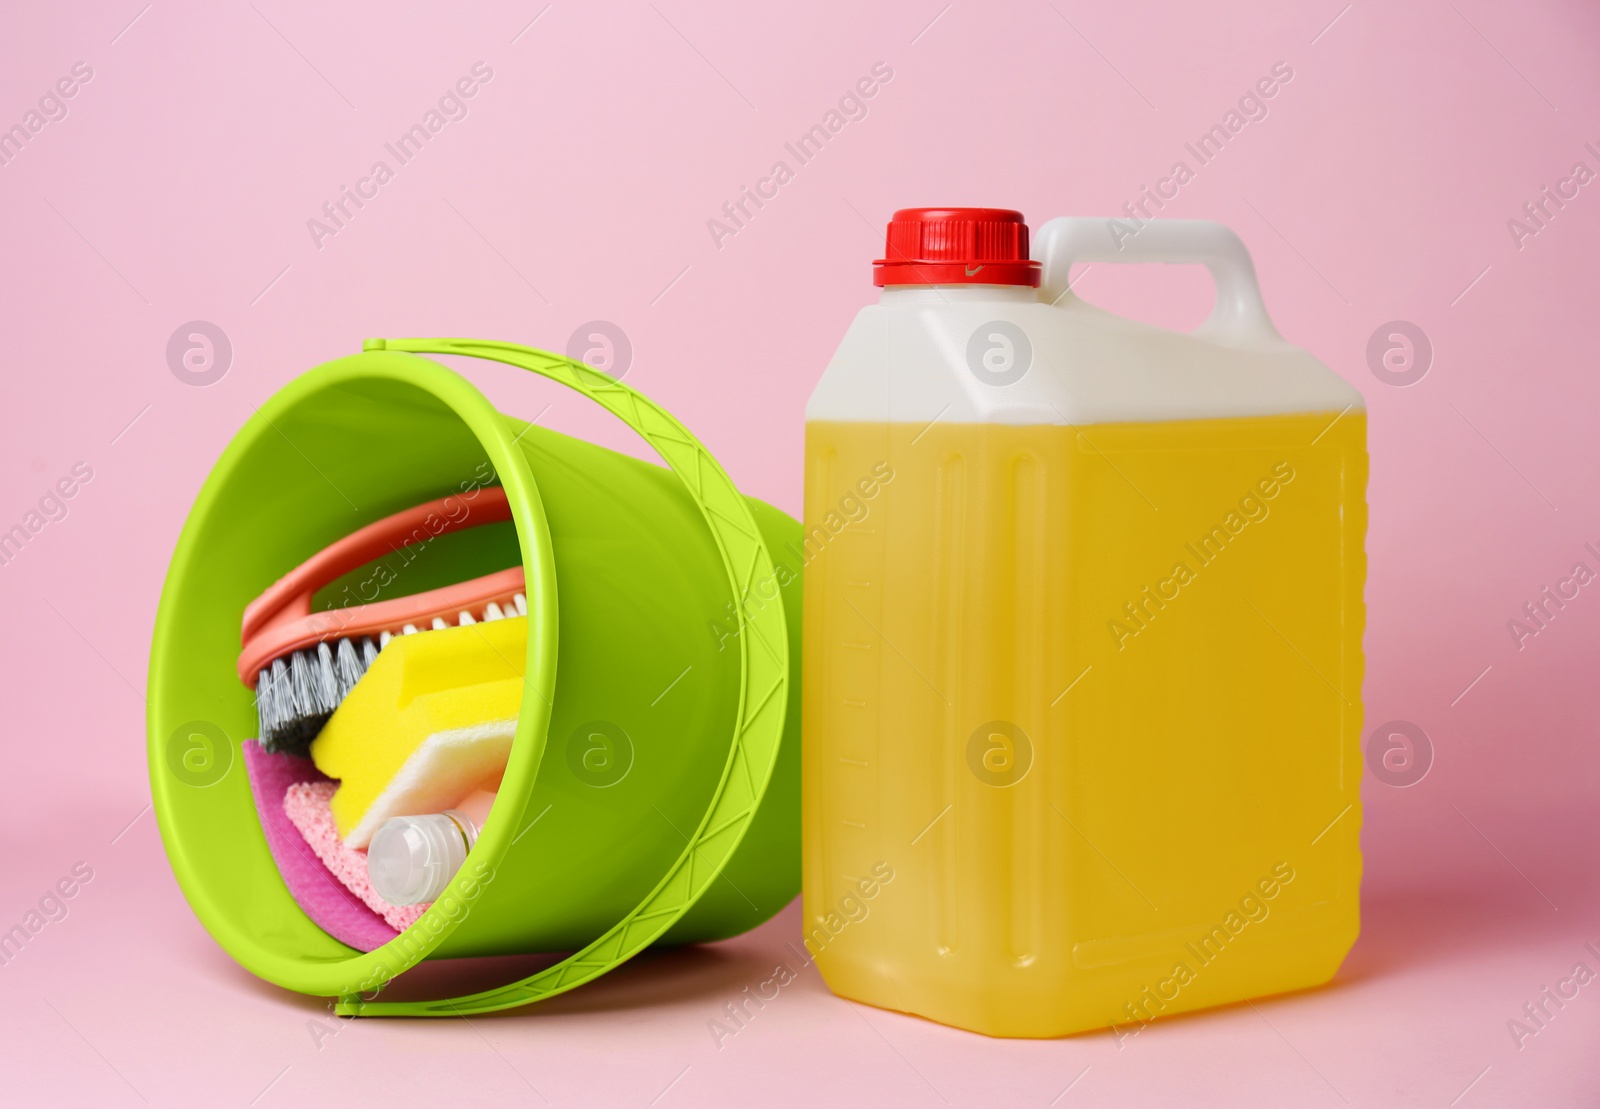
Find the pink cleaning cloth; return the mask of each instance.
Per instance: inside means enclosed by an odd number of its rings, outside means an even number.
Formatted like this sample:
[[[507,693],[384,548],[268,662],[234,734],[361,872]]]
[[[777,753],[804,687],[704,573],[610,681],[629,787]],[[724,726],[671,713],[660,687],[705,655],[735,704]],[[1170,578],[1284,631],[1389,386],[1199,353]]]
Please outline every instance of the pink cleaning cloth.
[[[255,739],[241,744],[251,791],[266,843],[288,891],[306,916],[331,937],[359,951],[370,952],[395,939],[400,933],[340,883],[312,850],[284,811],[284,798],[289,785],[301,782],[331,781],[307,758],[282,752],[266,753]]]
[[[398,931],[403,931],[422,915],[429,905],[394,906],[380,897],[370,883],[367,868],[367,851],[348,847],[339,835],[330,804],[339,783],[331,780],[295,783],[289,786],[283,801],[284,811],[315,854],[341,884]]]

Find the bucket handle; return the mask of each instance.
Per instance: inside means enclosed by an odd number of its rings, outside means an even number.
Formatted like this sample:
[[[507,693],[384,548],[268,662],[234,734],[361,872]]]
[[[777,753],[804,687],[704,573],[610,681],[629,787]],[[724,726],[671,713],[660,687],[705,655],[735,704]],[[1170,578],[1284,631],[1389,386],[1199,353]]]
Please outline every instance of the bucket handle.
[[[590,945],[535,974],[509,984],[457,998],[420,1001],[370,1001],[358,992],[339,997],[335,1012],[348,1016],[440,1016],[469,1015],[516,1007],[558,995],[601,976],[645,949],[681,918],[722,871],[743,838],[767,789],[783,735],[788,699],[789,665],[787,626],[782,605],[749,606],[739,603],[740,696],[728,758],[703,816],[682,853],[643,900]],[[643,394],[578,360],[514,344],[464,339],[367,339],[363,349],[469,356],[506,363],[556,381],[596,401],[645,439],[680,479],[711,530],[735,599],[741,600],[776,571],[749,504],[710,452],[675,418]],[[428,939],[396,974],[424,958],[442,936]],[[541,733],[535,738],[541,754],[547,737]]]
[[[1034,256],[1042,262],[1040,297],[1052,305],[1068,296],[1071,266],[1079,262],[1201,264],[1209,269],[1217,290],[1211,316],[1192,334],[1238,347],[1282,342],[1264,306],[1250,253],[1236,233],[1221,222],[1198,220],[1149,220],[1142,223],[1087,217],[1059,217],[1044,224],[1034,237]]]

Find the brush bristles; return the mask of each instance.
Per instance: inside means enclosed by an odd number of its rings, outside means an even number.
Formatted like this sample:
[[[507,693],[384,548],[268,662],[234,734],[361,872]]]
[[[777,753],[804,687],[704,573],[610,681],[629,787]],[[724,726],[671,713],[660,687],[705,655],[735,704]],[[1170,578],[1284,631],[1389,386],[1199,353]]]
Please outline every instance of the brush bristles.
[[[256,691],[261,746],[268,752],[304,756],[334,711],[375,662],[382,648],[394,637],[386,631],[376,641],[372,637],[332,639],[276,659],[259,672]],[[464,611],[457,615],[461,626],[527,614],[526,597],[519,593],[505,610],[492,601],[479,617]],[[434,618],[428,631],[453,626],[444,618]],[[420,630],[408,623],[401,634],[415,634]]]
[[[306,756],[310,745],[339,704],[362,676],[377,654],[369,639],[363,639],[359,645],[346,638],[294,652],[259,671],[256,693],[262,747],[269,752]]]

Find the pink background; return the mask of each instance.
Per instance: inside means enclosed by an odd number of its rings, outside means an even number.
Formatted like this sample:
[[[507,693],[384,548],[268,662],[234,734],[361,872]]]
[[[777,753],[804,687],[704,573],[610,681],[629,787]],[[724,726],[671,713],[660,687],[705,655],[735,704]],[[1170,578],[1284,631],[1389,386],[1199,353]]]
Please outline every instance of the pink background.
[[[571,1104],[1215,1104],[1592,1105],[1600,1103],[1600,983],[1589,985],[1519,1050],[1506,1023],[1581,961],[1600,971],[1597,819],[1600,586],[1590,586],[1520,651],[1505,624],[1600,541],[1593,322],[1600,245],[1600,183],[1590,184],[1519,250],[1506,222],[1580,160],[1600,172],[1600,15],[1586,3],[1245,3],[791,4],[507,3],[414,7],[272,0],[221,4],[13,5],[0,20],[0,125],[10,126],[80,60],[95,75],[0,173],[7,403],[0,410],[0,530],[18,522],[80,460],[95,476],[0,575],[11,632],[2,640],[9,770],[0,781],[0,929],[18,922],[80,860],[95,876],[0,974],[0,1088],[19,1103],[309,1105],[377,1097],[516,1103]],[[317,1045],[318,1004],[255,981],[220,952],[191,915],[168,871],[148,803],[142,689],[164,565],[207,468],[253,408],[295,374],[377,335],[470,335],[562,349],[583,320],[614,320],[636,349],[629,377],[695,429],[748,491],[798,510],[803,401],[859,305],[891,210],[918,204],[1008,204],[1030,217],[1116,213],[1280,60],[1295,76],[1165,212],[1227,221],[1251,246],[1277,327],[1365,391],[1372,415],[1367,721],[1411,720],[1431,736],[1437,759],[1424,781],[1403,790],[1367,779],[1365,933],[1330,988],[1160,1023],[1120,1047],[1106,1032],[1047,1043],[998,1042],[833,999],[811,970],[720,1050],[706,1027],[798,937],[798,907],[739,942],[654,957],[540,1009],[465,1023],[357,1023]],[[305,224],[480,59],[495,74],[454,121],[319,250]],[[880,60],[894,75],[854,121],[719,250],[705,224]],[[1117,309],[1184,326],[1202,318],[1210,291],[1201,273],[1100,267],[1086,272],[1078,291]],[[1366,362],[1368,336],[1396,318],[1424,328],[1436,352],[1428,374],[1407,389],[1380,382]],[[205,389],[179,381],[165,360],[169,335],[195,318],[220,325],[235,349],[227,375]],[[532,416],[546,402],[508,369],[465,367],[503,409]],[[577,399],[556,402],[544,422],[582,432],[599,425]]]

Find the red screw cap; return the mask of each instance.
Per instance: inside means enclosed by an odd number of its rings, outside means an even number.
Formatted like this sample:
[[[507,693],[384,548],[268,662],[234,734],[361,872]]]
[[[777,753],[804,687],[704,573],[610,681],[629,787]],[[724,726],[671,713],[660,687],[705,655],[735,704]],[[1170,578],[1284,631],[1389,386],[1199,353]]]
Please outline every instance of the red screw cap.
[[[1038,287],[1040,283],[1040,262],[1029,260],[1028,228],[1020,211],[991,208],[911,208],[896,211],[887,229],[885,257],[874,262],[874,285],[990,284]]]

